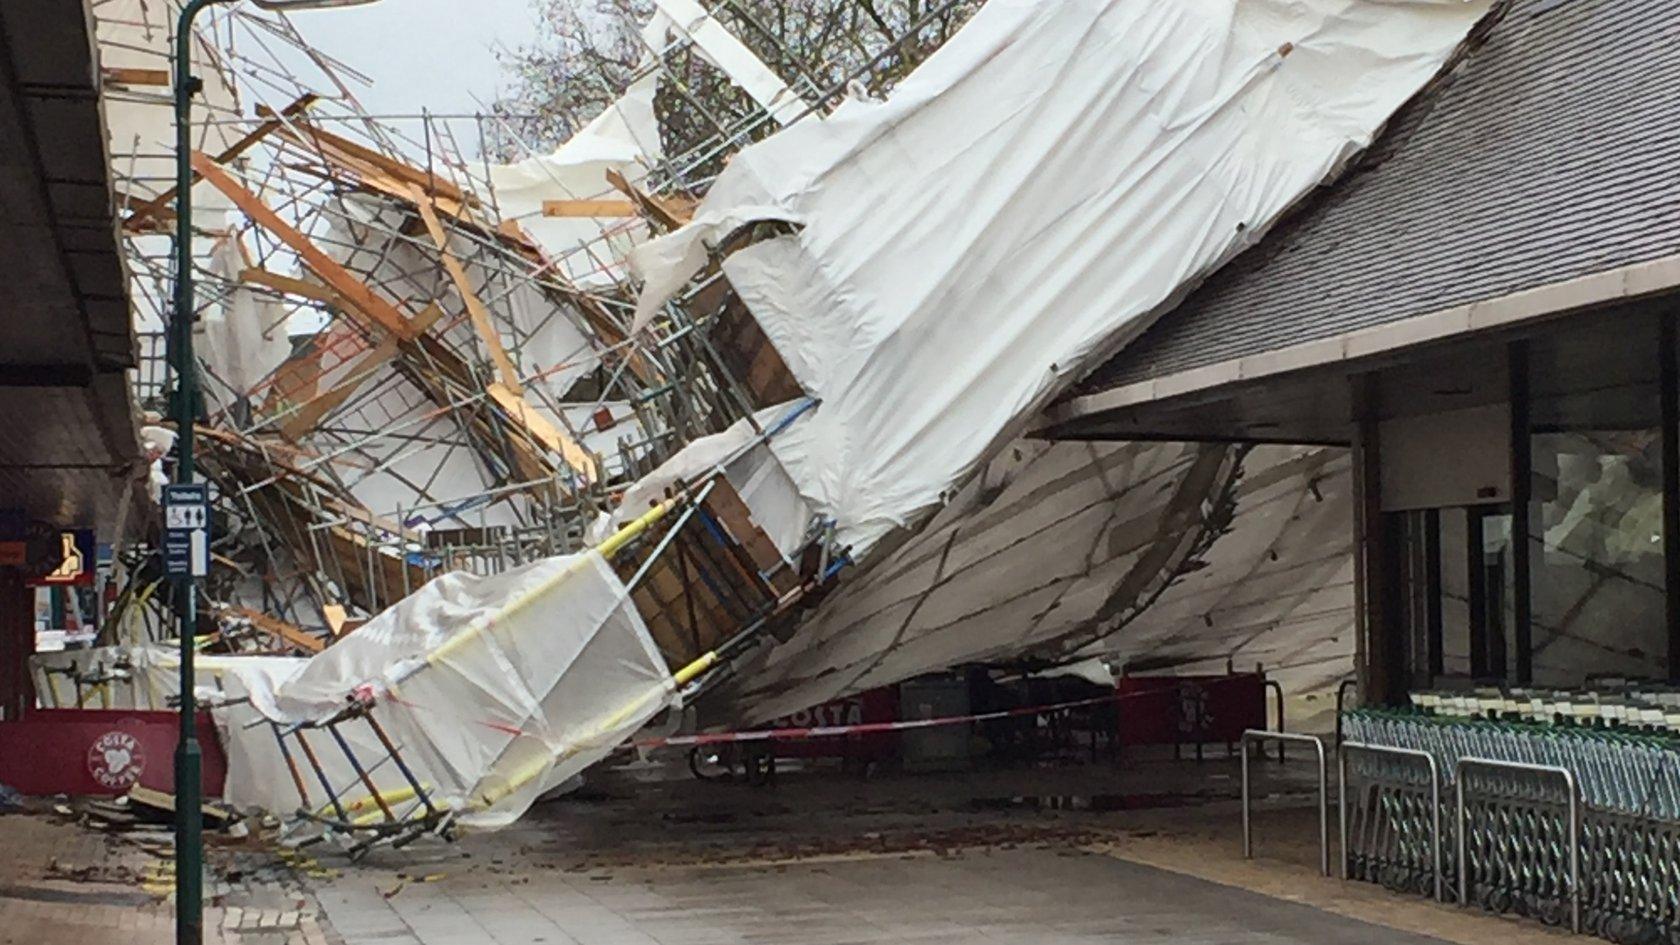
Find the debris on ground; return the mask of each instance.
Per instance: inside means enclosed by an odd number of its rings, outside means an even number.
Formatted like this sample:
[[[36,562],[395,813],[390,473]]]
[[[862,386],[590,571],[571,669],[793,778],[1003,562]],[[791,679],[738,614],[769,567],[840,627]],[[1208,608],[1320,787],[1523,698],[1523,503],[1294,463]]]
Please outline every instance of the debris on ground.
[[[174,795],[135,784],[126,794],[129,810],[143,810],[153,817],[161,815],[166,819],[173,820],[176,810],[176,800]],[[235,825],[240,819],[229,807],[207,799],[201,807],[204,826],[209,829],[224,830]]]

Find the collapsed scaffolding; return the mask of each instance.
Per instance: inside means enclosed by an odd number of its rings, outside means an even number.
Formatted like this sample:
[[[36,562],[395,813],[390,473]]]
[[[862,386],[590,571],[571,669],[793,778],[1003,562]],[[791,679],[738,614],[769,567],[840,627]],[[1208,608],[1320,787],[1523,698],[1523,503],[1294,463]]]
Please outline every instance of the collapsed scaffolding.
[[[633,153],[593,171],[595,189],[505,209],[493,180],[535,175],[544,192],[573,182],[551,166],[492,167],[485,156],[487,133],[510,134],[507,115],[382,120],[364,113],[349,90],[354,72],[314,51],[285,17],[217,10],[196,44],[208,112],[192,162],[201,202],[228,212],[193,235],[199,265],[200,439],[206,477],[217,487],[215,571],[208,588],[215,633],[240,652],[314,652],[441,574],[458,568],[485,574],[587,546],[589,523],[614,511],[625,488],[695,440],[742,423],[761,433],[757,413],[804,395],[718,272],[666,307],[652,329],[629,341],[634,302],[621,259],[629,246],[684,224],[714,168],[767,130],[831,107],[856,82],[882,88],[881,68],[904,69],[899,43],[960,5],[946,2],[873,47],[860,63],[796,63],[797,95],[694,3],[665,2],[641,38],[647,48],[629,93],[603,117]],[[148,357],[136,390],[143,407],[165,416],[174,385],[162,355],[174,189],[163,185],[165,94],[169,11],[118,0],[96,6],[113,94],[113,167]],[[688,92],[715,52],[750,86],[727,115]],[[641,112],[658,90],[704,120],[673,155]],[[122,607],[167,609],[168,595],[143,549],[126,561],[136,590]],[[324,95],[281,65],[289,56],[311,64],[335,92]],[[535,240],[526,227],[574,236],[570,244]],[[817,74],[839,76],[818,89]]]
[[[946,36],[964,2],[950,2],[851,45],[842,61],[798,63],[764,31],[782,66],[794,66],[796,93],[693,1],[662,0],[638,38],[645,48],[627,93],[573,140],[583,173],[559,152],[509,167],[489,164],[486,137],[514,135],[507,115],[372,117],[349,92],[355,72],[312,49],[286,17],[215,9],[192,45],[206,110],[191,158],[199,223],[190,238],[200,287],[194,316],[203,402],[195,405],[201,474],[213,487],[216,543],[198,636],[223,709],[249,703],[264,673],[240,677],[241,656],[318,654],[443,575],[499,575],[558,558],[608,560],[652,638],[675,694],[768,633],[785,634],[797,611],[819,599],[850,559],[821,518],[765,534],[739,493],[784,477],[762,444],[813,406],[715,266],[631,341],[635,297],[623,261],[628,248],[685,225],[713,175],[744,144],[836,105],[848,90],[884,90],[913,63],[904,45],[930,25]],[[168,97],[171,8],[130,0],[95,4],[111,107],[112,164],[144,355],[135,395],[148,414],[154,500],[174,433],[160,418],[176,413],[164,331],[173,276]],[[369,845],[447,831],[461,814],[374,715],[371,695],[326,718],[266,722],[297,798],[274,807]],[[146,648],[171,636],[170,591],[154,548],[140,545],[121,555],[100,658],[38,665],[44,699],[53,704],[166,705],[169,660]],[[624,506],[626,490],[699,438],[728,433],[730,451],[646,497],[647,515]],[[667,114],[687,114],[693,126],[670,131],[650,121],[656,97]],[[321,73],[314,86],[282,64],[291,60]],[[707,69],[711,106],[689,90]],[[590,152],[604,142],[622,150],[604,163]],[[664,697],[625,715],[640,725]],[[463,645],[455,635],[415,667]],[[603,542],[615,513],[632,519]],[[719,77],[746,94],[715,95]]]
[[[1240,576],[1293,525],[1272,526],[1257,549],[1229,543],[1247,453],[1230,448],[1092,447],[1096,499],[1070,515],[1091,532],[1089,561],[1043,586],[1025,571],[990,581],[997,638],[905,637],[958,545],[956,526],[900,625],[830,605],[831,626],[801,629],[801,612],[822,604],[848,567],[869,557],[882,581],[939,509],[982,516],[998,492],[986,478],[1012,440],[1048,398],[1264,232],[1303,193],[1338,172],[1401,103],[1436,75],[1489,4],[1451,4],[1417,17],[1402,47],[1365,51],[1358,88],[1322,82],[1321,68],[1365,41],[1364,13],[1329,3],[1254,22],[1132,2],[1060,4],[946,2],[857,35],[833,61],[803,63],[773,42],[764,58],[692,0],[657,0],[625,92],[554,152],[495,167],[483,158],[486,117],[419,116],[414,138],[360,110],[340,73],[284,20],[222,10],[195,44],[209,115],[191,159],[205,226],[188,235],[206,290],[198,299],[201,468],[217,495],[200,686],[213,689],[230,751],[230,793],[367,847],[469,824],[501,824],[661,711],[729,677],[774,672],[800,698],[967,659],[1045,650],[1070,660],[1129,626],[1224,547],[1244,551],[1213,566]],[[135,0],[107,0],[97,8],[110,82],[113,165],[142,326],[163,327],[171,230],[167,109],[158,86],[169,12]],[[169,663],[143,651],[170,627],[158,560],[137,547],[121,560],[123,590],[98,659],[38,665],[82,694],[91,673],[167,674]],[[1277,500],[1316,498],[1324,457],[1275,454]],[[490,661],[459,690],[406,698],[468,656]],[[636,646],[595,682],[570,674],[595,646]],[[176,385],[158,371],[141,377],[140,399],[161,415]],[[1229,175],[1144,152],[1240,155]],[[275,64],[275,45],[322,73],[326,95]],[[929,200],[942,172],[985,200]],[[1155,477],[1110,487],[1101,463],[1114,460]],[[583,620],[561,598],[593,588],[600,620]],[[1156,253],[1171,266],[1120,266],[1093,280],[1084,269]],[[740,90],[721,99],[696,95],[696,70]],[[880,167],[875,143],[932,159]],[[1004,260],[1014,266],[1019,299],[993,282]],[[153,424],[146,439],[161,462],[172,433]],[[1173,76],[1175,95],[1157,101],[1147,75]],[[455,132],[467,120],[480,140],[475,163]],[[969,14],[984,25],[938,45]],[[953,49],[931,70],[914,69],[920,55]],[[1019,166],[996,167],[994,133]],[[1048,60],[1064,71],[1057,84],[1035,80]],[[924,227],[967,242],[920,239]]]

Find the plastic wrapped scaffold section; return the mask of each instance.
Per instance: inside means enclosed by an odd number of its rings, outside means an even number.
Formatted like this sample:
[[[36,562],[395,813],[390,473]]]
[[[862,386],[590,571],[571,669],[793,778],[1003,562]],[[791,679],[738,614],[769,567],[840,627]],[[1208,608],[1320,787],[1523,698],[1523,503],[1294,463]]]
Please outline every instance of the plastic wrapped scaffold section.
[[[229,738],[230,770],[226,799],[235,806],[294,812],[290,828],[311,838],[346,837],[354,854],[388,842],[399,847],[428,834],[451,837],[457,828],[492,829],[514,821],[537,799],[611,753],[648,720],[692,691],[714,670],[744,652],[832,581],[847,559],[828,550],[819,531],[798,566],[778,557],[762,569],[753,563],[767,544],[721,472],[655,505],[587,553],[548,559],[492,577],[445,574],[310,661],[258,663],[225,679],[223,727]]]

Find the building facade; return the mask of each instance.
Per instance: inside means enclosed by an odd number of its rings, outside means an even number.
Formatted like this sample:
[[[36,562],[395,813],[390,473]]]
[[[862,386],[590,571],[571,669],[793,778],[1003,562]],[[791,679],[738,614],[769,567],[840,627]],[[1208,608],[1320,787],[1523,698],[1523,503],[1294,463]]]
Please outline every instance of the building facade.
[[[1680,7],[1663,0],[1594,5],[1518,0],[1505,8],[1454,67],[1406,108],[1354,168],[1307,201],[1248,253],[1212,278],[1052,410],[1047,436],[1070,439],[1155,439],[1340,445],[1353,451],[1360,675],[1367,701],[1398,702],[1408,690],[1485,683],[1575,688],[1607,675],[1680,682],[1680,375],[1676,367],[1680,290],[1680,93]]]

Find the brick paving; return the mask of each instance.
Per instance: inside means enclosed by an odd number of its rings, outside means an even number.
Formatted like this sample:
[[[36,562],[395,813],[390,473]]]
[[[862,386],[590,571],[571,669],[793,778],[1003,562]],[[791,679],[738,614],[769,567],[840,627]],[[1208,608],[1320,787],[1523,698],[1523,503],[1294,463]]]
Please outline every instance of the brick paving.
[[[173,880],[174,866],[167,833],[156,830],[132,834],[111,834],[48,814],[8,814],[0,818],[0,945],[167,945],[174,942]],[[329,945],[327,934],[318,918],[313,898],[289,868],[271,853],[222,851],[214,854],[222,868],[206,882],[205,942],[215,945]]]
[[[694,780],[658,766],[601,776],[581,795],[542,805],[506,831],[377,851],[360,864],[313,846],[308,854],[219,846],[207,896],[206,941],[227,945],[844,945],[851,943],[1167,943],[1420,945],[1439,942],[1512,945],[1549,936],[1544,930],[1316,877],[1316,825],[1299,789],[1309,772],[1263,774],[1274,793],[1256,817],[1262,860],[1247,864],[1236,856],[1234,765],[1226,759],[1172,766],[1128,760],[1123,765],[892,777],[867,781],[827,773],[789,773],[771,787]],[[0,945],[161,945],[172,940],[167,833],[112,836],[48,816],[0,817]]]
[[[860,780],[828,774],[792,774],[770,789],[735,783],[705,783],[648,770],[647,780],[602,778],[597,793],[541,806],[506,832],[468,837],[455,846],[384,851],[315,890],[331,933],[349,945],[843,945],[850,943],[1167,943],[1421,945],[1440,941],[1096,852],[1123,831],[1134,804],[1229,804],[1236,765],[1223,758],[1200,766],[1108,765]],[[1270,849],[1310,861],[1312,851],[1278,834],[1271,819]],[[1310,868],[1286,867],[1310,878]]]
[[[1423,945],[1440,941],[1388,929],[1284,901],[1097,854],[1076,851],[1021,848],[949,855],[882,856],[758,867],[700,866],[578,875],[552,871],[486,883],[470,872],[436,883],[405,887],[387,899],[375,875],[351,876],[321,892],[320,900],[333,928],[348,945],[844,945],[855,943],[1082,945],[1089,943],[1226,943],[1230,945]]]

